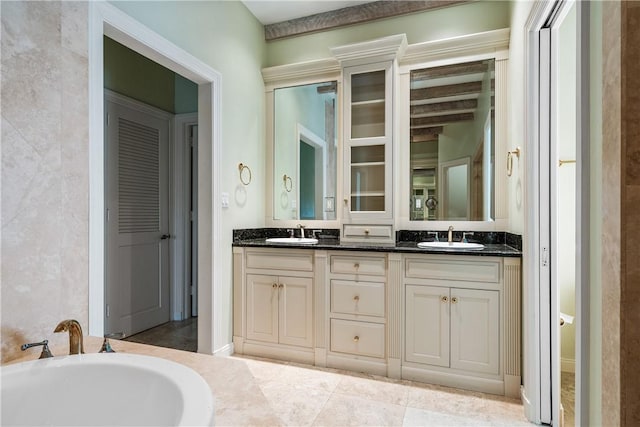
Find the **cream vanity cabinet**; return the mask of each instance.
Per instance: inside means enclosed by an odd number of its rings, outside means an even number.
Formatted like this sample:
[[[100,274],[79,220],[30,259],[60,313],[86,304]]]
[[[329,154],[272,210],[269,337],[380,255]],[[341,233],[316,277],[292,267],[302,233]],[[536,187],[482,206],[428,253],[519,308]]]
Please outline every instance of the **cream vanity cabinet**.
[[[387,255],[383,253],[340,252],[328,254],[329,269],[329,301],[328,320],[329,324],[327,365],[332,367],[362,370],[386,375],[386,303]]]
[[[519,261],[508,258],[449,256],[408,256],[404,257],[404,293],[405,297],[403,363],[402,374],[404,378],[498,394],[518,395],[520,382],[519,317],[520,297],[518,276],[509,273],[514,267],[519,273]],[[507,366],[514,371],[507,372]]]
[[[397,60],[406,47],[406,36],[398,35],[367,42],[333,48],[332,52],[342,67],[344,93],[343,100],[344,134],[343,155],[343,216],[342,241],[394,242],[393,223],[393,147],[396,133],[394,104],[396,95],[395,80],[398,64]]]
[[[314,342],[313,291],[314,251],[308,250],[252,248],[234,252],[234,344],[239,353],[278,357],[313,363],[312,349]]]

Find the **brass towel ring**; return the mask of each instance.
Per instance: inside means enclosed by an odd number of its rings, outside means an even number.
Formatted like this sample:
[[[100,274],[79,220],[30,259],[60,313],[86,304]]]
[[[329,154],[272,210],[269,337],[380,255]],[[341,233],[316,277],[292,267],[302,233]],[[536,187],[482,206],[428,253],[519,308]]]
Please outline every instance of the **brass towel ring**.
[[[284,174],[283,176],[283,180],[285,189],[287,192],[291,192],[292,188],[292,179],[291,177]],[[288,182],[288,186],[287,184]]]
[[[512,151],[508,151],[507,156],[507,176],[512,176],[513,168],[513,155],[514,155],[519,159],[521,151],[520,147],[516,147],[516,149]]]
[[[246,186],[249,185],[252,179],[252,174],[250,168],[242,163],[239,163],[238,167],[240,180],[242,184]],[[245,178],[246,172],[245,174],[245,170],[248,174],[248,178]]]

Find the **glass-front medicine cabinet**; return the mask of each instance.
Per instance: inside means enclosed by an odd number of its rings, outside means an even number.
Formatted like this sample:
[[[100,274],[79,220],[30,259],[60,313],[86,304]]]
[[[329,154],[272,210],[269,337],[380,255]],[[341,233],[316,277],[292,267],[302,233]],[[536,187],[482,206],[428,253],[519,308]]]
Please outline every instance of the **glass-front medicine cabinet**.
[[[336,101],[337,81],[325,82],[274,89],[273,107],[273,220],[336,220],[337,140],[337,112]]]
[[[477,61],[412,70],[410,74],[410,139],[409,220],[414,221],[491,221],[495,216],[495,59]]]

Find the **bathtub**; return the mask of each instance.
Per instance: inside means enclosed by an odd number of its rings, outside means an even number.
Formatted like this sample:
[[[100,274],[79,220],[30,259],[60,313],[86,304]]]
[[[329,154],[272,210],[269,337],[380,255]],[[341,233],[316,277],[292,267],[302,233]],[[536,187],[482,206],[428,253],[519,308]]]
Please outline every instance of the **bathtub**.
[[[1,426],[23,425],[38,426],[174,426],[181,425],[188,426],[213,425],[213,399],[210,388],[201,376],[188,367],[163,359],[141,355],[117,353],[102,353],[57,357],[26,362],[1,367]]]

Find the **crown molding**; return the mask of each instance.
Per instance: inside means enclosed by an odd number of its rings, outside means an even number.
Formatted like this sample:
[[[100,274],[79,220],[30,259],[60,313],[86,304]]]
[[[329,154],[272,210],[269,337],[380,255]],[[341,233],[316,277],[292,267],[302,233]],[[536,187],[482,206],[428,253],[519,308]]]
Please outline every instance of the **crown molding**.
[[[405,34],[398,34],[377,39],[330,48],[331,53],[339,61],[342,66],[356,65],[373,61],[393,60],[402,57],[407,47],[407,39]]]
[[[466,35],[445,39],[413,44],[408,46],[403,56],[400,60],[400,65],[406,65],[469,55],[494,54],[500,52],[500,59],[506,59],[508,56],[508,52],[510,36],[510,28],[504,28],[485,32]]]
[[[333,58],[322,59],[263,68],[262,71],[263,80],[266,85],[285,82],[291,80],[301,81],[302,80],[318,78],[324,78],[329,75],[334,74],[338,77],[341,71],[340,63]]]

